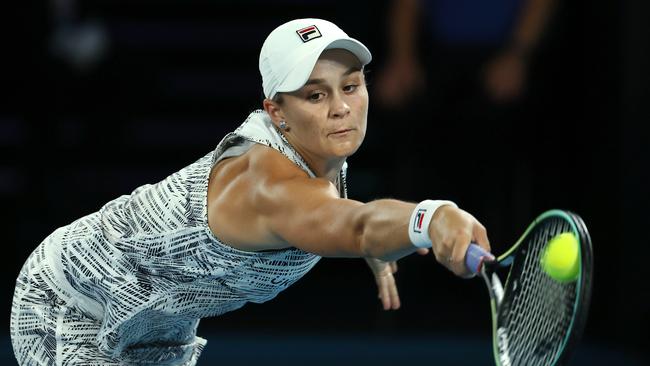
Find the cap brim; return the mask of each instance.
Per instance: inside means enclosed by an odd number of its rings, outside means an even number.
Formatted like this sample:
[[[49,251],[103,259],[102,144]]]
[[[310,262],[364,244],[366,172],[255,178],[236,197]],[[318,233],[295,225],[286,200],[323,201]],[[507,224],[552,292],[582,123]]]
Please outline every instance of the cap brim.
[[[345,39],[339,39],[332,42],[324,48],[324,50],[331,49],[344,49],[349,51],[355,55],[359,60],[363,66],[367,65],[373,59],[370,52],[365,45],[355,39],[351,38]]]
[[[304,56],[302,60],[298,62],[293,70],[288,74],[286,78],[277,89],[276,92],[291,92],[300,89],[307,81],[316,63],[323,51],[330,49],[343,49],[349,51],[358,58],[362,66],[367,65],[372,59],[371,54],[367,47],[360,42],[352,38],[336,39],[325,46],[314,50],[311,54]]]

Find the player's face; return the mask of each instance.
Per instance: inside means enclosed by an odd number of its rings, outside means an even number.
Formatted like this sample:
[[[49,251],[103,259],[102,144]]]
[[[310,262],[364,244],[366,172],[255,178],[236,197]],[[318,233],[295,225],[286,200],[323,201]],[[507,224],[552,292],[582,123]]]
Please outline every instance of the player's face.
[[[352,155],[360,146],[365,136],[367,123],[368,97],[364,75],[358,59],[350,52],[338,49],[324,51],[317,62],[306,84],[297,91],[283,94],[284,102],[282,108],[286,122],[290,129],[286,134],[290,135],[292,144],[300,150],[324,159],[343,158]]]

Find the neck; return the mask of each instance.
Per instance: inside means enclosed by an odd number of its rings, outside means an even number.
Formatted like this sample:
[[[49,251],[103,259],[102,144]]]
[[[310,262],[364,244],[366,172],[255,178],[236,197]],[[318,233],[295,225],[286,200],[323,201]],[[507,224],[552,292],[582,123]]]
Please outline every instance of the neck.
[[[287,141],[300,156],[315,175],[320,178],[325,178],[336,185],[339,174],[346,159],[345,157],[341,158],[325,158],[309,152],[298,144],[294,143],[291,139],[291,137],[283,134],[283,135]]]
[[[345,162],[345,158],[325,160],[323,159],[320,160],[310,159],[301,154],[316,176],[328,179],[328,180],[336,185],[338,177],[343,165]]]

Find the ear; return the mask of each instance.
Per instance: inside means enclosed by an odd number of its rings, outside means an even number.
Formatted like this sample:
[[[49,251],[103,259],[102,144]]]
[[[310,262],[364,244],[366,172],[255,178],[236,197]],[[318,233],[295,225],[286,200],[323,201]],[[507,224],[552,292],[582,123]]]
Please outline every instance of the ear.
[[[281,107],[278,103],[267,98],[263,102],[263,108],[271,118],[276,127],[280,127],[279,126],[280,121],[285,120],[285,118]]]

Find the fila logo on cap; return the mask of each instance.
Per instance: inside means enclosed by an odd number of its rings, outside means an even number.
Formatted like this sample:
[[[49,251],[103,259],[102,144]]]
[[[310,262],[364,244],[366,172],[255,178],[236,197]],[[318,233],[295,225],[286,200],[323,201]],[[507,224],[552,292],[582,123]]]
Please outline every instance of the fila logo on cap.
[[[319,30],[315,25],[313,25],[297,30],[296,32],[300,37],[303,42],[307,42],[312,40],[316,38],[322,37],[322,36]]]
[[[414,219],[413,226],[413,231],[417,233],[421,233],[423,220],[425,215],[427,211],[426,209],[419,209],[416,214]]]

